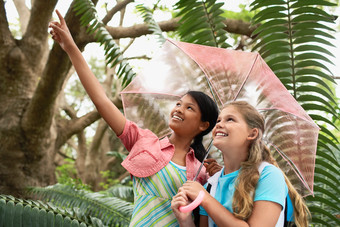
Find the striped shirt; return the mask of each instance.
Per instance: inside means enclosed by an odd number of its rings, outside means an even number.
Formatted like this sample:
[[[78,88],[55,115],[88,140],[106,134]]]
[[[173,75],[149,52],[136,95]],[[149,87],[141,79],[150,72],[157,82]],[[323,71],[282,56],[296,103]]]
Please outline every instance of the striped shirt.
[[[143,178],[133,177],[135,201],[135,205],[130,225],[136,227],[141,226],[179,226],[171,208],[171,200],[173,196],[177,194],[178,188],[187,180],[185,167],[181,167],[170,161],[171,162],[158,172],[152,176]]]

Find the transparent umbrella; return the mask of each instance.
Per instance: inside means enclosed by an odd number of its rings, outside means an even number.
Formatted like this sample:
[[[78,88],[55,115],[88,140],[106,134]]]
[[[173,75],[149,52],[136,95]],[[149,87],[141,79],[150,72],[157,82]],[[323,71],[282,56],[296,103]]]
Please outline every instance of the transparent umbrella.
[[[231,50],[175,41],[167,40],[162,47],[145,68],[121,93],[125,114],[127,118],[137,123],[140,127],[149,129],[161,138],[171,132],[168,126],[169,113],[178,99],[189,90],[200,90],[214,98],[220,110],[225,103],[236,100],[245,100],[257,108],[264,115],[266,123],[264,135],[264,139],[271,150],[274,157],[281,168],[289,178],[299,193],[305,196],[313,193],[314,169],[319,128],[310,117],[292,96],[261,57],[258,53]]]

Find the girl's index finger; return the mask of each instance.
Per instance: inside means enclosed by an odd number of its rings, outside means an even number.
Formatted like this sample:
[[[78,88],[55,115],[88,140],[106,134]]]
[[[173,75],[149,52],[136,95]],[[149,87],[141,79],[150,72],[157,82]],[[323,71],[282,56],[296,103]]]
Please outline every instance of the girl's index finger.
[[[65,24],[65,21],[63,17],[59,11],[59,10],[56,9],[56,12],[60,21],[61,25]]]

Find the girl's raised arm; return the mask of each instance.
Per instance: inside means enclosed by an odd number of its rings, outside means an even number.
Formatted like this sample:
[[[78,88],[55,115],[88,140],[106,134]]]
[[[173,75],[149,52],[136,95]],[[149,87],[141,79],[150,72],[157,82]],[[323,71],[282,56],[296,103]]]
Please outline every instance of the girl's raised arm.
[[[53,39],[58,42],[61,47],[68,55],[79,77],[81,82],[90,98],[96,107],[98,111],[103,118],[117,135],[120,135],[123,131],[125,124],[126,120],[124,116],[116,106],[112,102],[107,96],[103,88],[95,76],[92,72],[79,49],[76,45],[71,35],[64,19],[58,10],[56,10],[60,23],[55,21],[50,23],[51,33]]]

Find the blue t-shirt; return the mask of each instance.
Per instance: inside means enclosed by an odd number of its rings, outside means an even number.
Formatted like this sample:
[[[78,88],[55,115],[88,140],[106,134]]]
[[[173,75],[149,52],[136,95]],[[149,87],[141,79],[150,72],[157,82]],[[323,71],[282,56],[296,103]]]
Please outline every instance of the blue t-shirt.
[[[288,188],[285,182],[284,176],[280,169],[271,164],[266,166],[265,166],[261,174],[255,190],[255,195],[254,202],[263,200],[268,201],[274,202],[280,204],[283,208],[285,201],[285,199],[288,194]],[[235,189],[235,182],[240,170],[224,175],[224,168],[221,175],[218,180],[218,184],[216,190],[215,199],[219,201],[222,205],[232,213],[233,213],[232,204],[232,200]],[[205,211],[203,207],[200,207],[200,215],[208,216],[207,212]],[[205,184],[205,188],[208,186]]]

